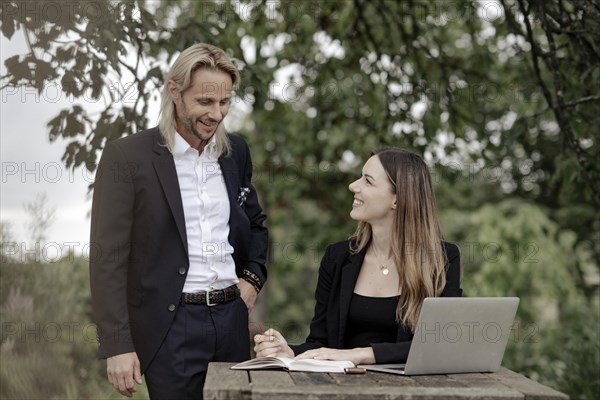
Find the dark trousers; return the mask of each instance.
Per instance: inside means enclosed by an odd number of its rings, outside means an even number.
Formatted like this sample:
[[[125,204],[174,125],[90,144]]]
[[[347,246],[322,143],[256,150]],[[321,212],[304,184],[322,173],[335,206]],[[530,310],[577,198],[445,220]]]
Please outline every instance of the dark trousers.
[[[176,399],[203,399],[202,392],[209,362],[240,362],[250,358],[250,349],[247,308],[241,297],[231,302],[212,306],[188,304],[180,304],[173,323],[166,337],[145,373],[145,380],[151,400]]]

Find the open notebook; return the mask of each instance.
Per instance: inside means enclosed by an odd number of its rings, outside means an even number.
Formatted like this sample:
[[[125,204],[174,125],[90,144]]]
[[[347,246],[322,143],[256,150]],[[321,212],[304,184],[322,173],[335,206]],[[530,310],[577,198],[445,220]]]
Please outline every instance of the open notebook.
[[[344,373],[346,369],[356,367],[351,361],[340,361],[322,360],[308,359],[296,360],[284,357],[260,357],[236,364],[230,369],[248,370],[263,369],[284,369],[290,371],[313,372],[340,373]]]

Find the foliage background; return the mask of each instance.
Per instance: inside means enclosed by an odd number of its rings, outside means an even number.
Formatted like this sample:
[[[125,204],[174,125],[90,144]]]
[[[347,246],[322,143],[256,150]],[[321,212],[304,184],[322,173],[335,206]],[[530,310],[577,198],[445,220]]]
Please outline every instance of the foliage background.
[[[152,126],[163,74],[180,50],[196,42],[210,42],[226,49],[237,61],[243,75],[229,120],[229,129],[245,136],[252,148],[256,185],[269,218],[271,237],[269,282],[252,317],[251,332],[271,326],[281,329],[291,342],[304,339],[311,316],[318,263],[326,245],[345,238],[354,228],[348,217],[351,201],[347,188],[374,147],[394,145],[421,153],[431,167],[446,236],[461,247],[465,294],[469,296],[520,296],[521,304],[503,365],[582,400],[600,397],[600,298],[599,149],[597,127],[600,123],[600,8],[591,1],[433,1],[342,0],[338,1],[101,1],[59,2],[59,14],[53,14],[39,1],[2,1],[0,10],[3,36],[26,35],[29,52],[3,60],[8,73],[0,79],[2,89],[34,87],[42,94],[47,84],[56,83],[75,101],[48,123],[49,140],[69,139],[63,160],[67,166],[85,165],[92,172],[106,141]],[[50,264],[40,256],[14,253],[9,231],[3,227],[0,294],[2,326],[0,390],[1,398],[119,398],[106,383],[103,364],[95,361],[86,260],[71,254]],[[41,203],[31,205],[32,220],[48,222]],[[33,224],[31,241],[44,246],[43,226]],[[103,110],[90,110],[89,98],[103,98]]]

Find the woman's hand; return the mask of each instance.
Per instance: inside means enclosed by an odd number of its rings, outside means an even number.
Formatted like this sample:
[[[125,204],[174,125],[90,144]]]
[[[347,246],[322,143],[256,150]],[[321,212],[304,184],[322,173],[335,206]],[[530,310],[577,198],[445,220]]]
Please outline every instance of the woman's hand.
[[[254,340],[255,344],[254,349],[257,357],[262,357],[269,356],[294,358],[294,351],[288,346],[287,342],[277,330],[271,328],[261,334],[254,335]]]
[[[352,361],[355,365],[364,364],[375,364],[375,359],[373,351],[371,347],[348,349],[334,349],[324,347],[316,349],[309,350],[295,357],[295,359],[306,359],[329,360],[334,360],[341,361],[345,360]]]

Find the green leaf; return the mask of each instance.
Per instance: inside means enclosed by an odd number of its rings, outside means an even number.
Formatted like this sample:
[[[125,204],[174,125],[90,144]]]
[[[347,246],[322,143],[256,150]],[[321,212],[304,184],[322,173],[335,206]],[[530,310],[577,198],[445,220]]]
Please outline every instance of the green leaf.
[[[15,77],[22,77],[21,71],[23,70],[23,66],[21,62],[19,61],[21,56],[17,55],[13,55],[15,56],[10,57],[5,60],[4,64],[7,70],[7,73]]]
[[[19,22],[16,17],[19,12],[18,6],[17,6],[12,2],[4,1],[0,3],[0,18],[3,24],[0,24],[0,30],[5,37],[10,40],[15,32],[17,28]]]

